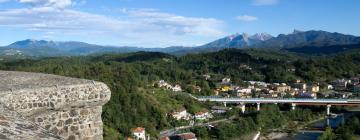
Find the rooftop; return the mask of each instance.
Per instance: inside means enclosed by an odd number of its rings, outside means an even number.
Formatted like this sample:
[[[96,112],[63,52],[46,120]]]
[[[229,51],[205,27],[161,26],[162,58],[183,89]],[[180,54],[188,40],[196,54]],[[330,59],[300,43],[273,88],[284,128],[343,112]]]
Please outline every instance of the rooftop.
[[[183,139],[187,140],[188,139],[195,139],[196,137],[197,136],[193,133],[189,132],[190,133],[185,133],[179,134],[177,135]]]
[[[132,128],[131,131],[135,133],[141,133],[145,131],[145,128],[141,127],[135,127],[137,128]]]

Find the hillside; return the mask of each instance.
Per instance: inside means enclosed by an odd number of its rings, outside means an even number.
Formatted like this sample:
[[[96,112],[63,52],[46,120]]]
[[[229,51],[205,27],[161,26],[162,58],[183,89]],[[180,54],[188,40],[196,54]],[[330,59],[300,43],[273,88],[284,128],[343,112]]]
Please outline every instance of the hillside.
[[[5,70],[12,70],[48,73],[73,77],[89,79],[100,81],[106,83],[110,88],[112,92],[112,96],[110,102],[104,106],[103,118],[105,126],[105,138],[110,139],[127,136],[130,134],[129,130],[134,127],[141,126],[145,127],[148,133],[154,136],[158,135],[159,131],[167,128],[171,128],[174,124],[171,120],[163,115],[179,108],[184,107],[192,113],[210,107],[197,102],[186,96],[178,95],[165,90],[158,90],[152,86],[154,82],[162,79],[171,83],[176,83],[182,86],[186,92],[192,92],[191,87],[195,84],[203,89],[194,95],[212,95],[210,88],[214,88],[215,84],[224,77],[230,77],[235,84],[242,85],[244,80],[260,80],[268,82],[288,82],[300,78],[310,82],[314,81],[319,82],[326,81],[337,78],[350,77],[360,72],[360,53],[359,51],[332,56],[308,58],[303,58],[295,55],[250,49],[226,49],[222,51],[202,54],[193,54],[180,57],[176,57],[162,53],[143,52],[124,54],[116,54],[96,56],[78,57],[69,57],[49,58],[37,60],[30,60],[30,59],[11,61],[0,61],[0,69]],[[213,79],[207,81],[202,78],[202,74],[210,74]],[[288,71],[294,67],[295,71]]]

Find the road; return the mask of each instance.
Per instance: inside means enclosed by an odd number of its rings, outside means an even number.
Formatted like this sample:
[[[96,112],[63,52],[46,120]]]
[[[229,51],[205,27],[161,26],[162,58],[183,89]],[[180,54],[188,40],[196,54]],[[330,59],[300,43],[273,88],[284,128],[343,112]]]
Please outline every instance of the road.
[[[287,103],[306,104],[322,104],[341,105],[360,105],[360,100],[358,99],[321,99],[301,98],[242,98],[230,97],[230,98],[215,96],[199,96],[201,97],[196,97],[197,100],[202,101],[209,101],[227,103]]]
[[[184,126],[176,127],[172,129],[165,130],[160,132],[160,136],[162,137],[166,136],[170,136],[176,134],[176,132],[178,132],[180,130],[188,129],[194,127],[202,126],[206,126],[219,123],[222,122],[228,121],[234,118],[235,117],[229,117],[231,118],[217,120],[205,123],[198,123],[194,125],[190,125]]]

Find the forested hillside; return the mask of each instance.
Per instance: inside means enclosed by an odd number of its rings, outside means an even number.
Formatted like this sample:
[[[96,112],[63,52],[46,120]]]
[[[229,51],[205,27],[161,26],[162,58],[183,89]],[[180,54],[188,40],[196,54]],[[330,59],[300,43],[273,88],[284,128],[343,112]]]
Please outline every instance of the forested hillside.
[[[226,76],[230,76],[237,83],[241,84],[245,80],[263,80],[269,82],[287,82],[292,81],[298,78],[302,78],[308,82],[315,81],[319,82],[326,81],[336,78],[350,77],[360,73],[360,52],[353,52],[334,56],[305,58],[291,54],[267,51],[227,49],[221,51],[212,53],[188,55],[181,57],[177,57],[161,53],[140,52],[127,54],[110,54],[98,56],[46,58],[38,60],[27,59],[23,60],[0,61],[0,70],[12,70],[48,73],[73,77],[91,79],[104,82],[111,88],[112,94],[111,101],[104,107],[103,116],[105,126],[105,136],[110,139],[119,137],[112,134],[121,134],[121,136],[128,136],[131,128],[143,125],[150,134],[154,136],[158,135],[159,130],[172,127],[172,122],[165,116],[168,112],[180,107],[184,107],[193,112],[207,107],[186,96],[177,94],[170,94],[166,91],[153,89],[154,82],[163,79],[172,83],[176,83],[184,87],[186,92],[191,92],[191,86],[194,85],[200,86],[203,90],[199,93],[193,93],[200,95],[211,95],[210,87],[215,86],[214,83]],[[205,73],[213,76],[212,80],[204,80],[202,77]]]

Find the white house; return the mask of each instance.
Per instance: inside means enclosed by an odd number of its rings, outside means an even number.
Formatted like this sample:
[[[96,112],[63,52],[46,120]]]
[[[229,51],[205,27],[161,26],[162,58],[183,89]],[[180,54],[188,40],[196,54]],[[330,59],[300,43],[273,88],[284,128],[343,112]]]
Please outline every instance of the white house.
[[[334,89],[333,85],[327,85],[327,89],[332,90]]]
[[[222,84],[229,84],[231,81],[231,79],[229,78],[223,78],[222,80]]]
[[[191,114],[189,114],[185,108],[182,108],[177,111],[172,112],[171,115],[174,119],[179,120],[183,119],[186,120],[190,120],[191,118]]]
[[[132,128],[131,131],[133,135],[136,140],[146,140],[145,128],[139,127],[135,127],[137,128]]]
[[[172,91],[178,92],[182,91],[182,89],[180,85],[174,85],[176,86],[172,87]]]
[[[195,117],[194,115],[195,119],[200,120],[204,120],[212,118],[212,116],[209,112],[205,111],[203,111],[195,113]]]
[[[252,89],[250,88],[241,88],[243,89],[238,89],[237,92],[240,93],[244,93],[248,94],[252,93]]]
[[[164,87],[168,89],[168,88],[173,87],[168,83],[164,81],[166,80],[159,80],[158,83],[159,87]]]

